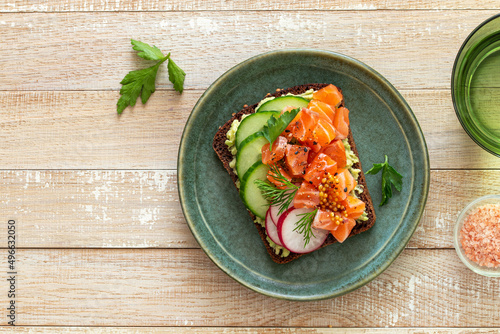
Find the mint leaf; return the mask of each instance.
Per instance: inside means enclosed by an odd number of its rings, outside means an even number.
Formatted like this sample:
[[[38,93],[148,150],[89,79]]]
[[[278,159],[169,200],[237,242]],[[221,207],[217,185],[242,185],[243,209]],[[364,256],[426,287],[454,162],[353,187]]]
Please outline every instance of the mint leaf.
[[[138,41],[131,39],[131,43],[133,46],[134,44],[133,49],[140,52],[136,55],[147,60],[161,60],[165,57],[161,51],[157,47],[153,45],[152,48],[149,44]]]
[[[293,120],[300,110],[300,108],[297,108],[292,110],[284,112],[278,119],[273,115],[267,122],[262,131],[264,137],[268,140],[270,144],[270,148],[272,147],[273,143],[278,137],[287,127],[289,123]]]
[[[379,206],[383,206],[387,203],[388,199],[392,197],[392,185],[396,190],[401,191],[403,183],[402,180],[402,175],[397,172],[393,167],[389,165],[387,156],[385,154],[385,162],[380,164],[373,164],[372,168],[365,173],[374,175],[382,170],[382,198],[381,202]]]
[[[182,93],[183,89],[184,80],[186,75],[184,71],[171,59],[169,59],[167,67],[168,69],[169,77],[169,81],[174,85],[174,89],[180,93]]]

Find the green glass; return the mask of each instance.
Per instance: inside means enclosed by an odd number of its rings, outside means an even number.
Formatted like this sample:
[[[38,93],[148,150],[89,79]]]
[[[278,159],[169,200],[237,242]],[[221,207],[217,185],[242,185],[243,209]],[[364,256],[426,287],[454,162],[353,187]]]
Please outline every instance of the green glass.
[[[458,118],[466,132],[476,143],[487,151],[500,157],[500,14],[488,19],[475,29],[464,42],[456,58],[453,69],[451,86],[453,102]]]

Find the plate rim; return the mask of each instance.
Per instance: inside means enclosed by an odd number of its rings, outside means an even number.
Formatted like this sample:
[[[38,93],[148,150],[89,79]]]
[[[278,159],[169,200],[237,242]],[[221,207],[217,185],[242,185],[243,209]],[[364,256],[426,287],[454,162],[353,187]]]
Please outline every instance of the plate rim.
[[[186,122],[180,141],[177,159],[177,180],[179,200],[186,222],[191,232],[203,251],[216,266],[237,282],[248,288],[261,294],[279,299],[299,301],[309,301],[320,300],[338,297],[357,289],[371,281],[383,272],[390,266],[406,247],[418,226],[424,212],[428,196],[430,180],[430,170],[429,153],[423,132],[413,111],[397,89],[381,74],[366,64],[354,58],[334,51],[306,48],[291,48],[268,51],[251,57],[235,65],[218,77],[202,94],[194,106]],[[264,289],[248,282],[235,273],[216,256],[208,250],[202,236],[198,234],[188,211],[184,194],[184,182],[182,162],[185,151],[185,136],[192,126],[192,121],[200,111],[205,102],[206,97],[229,77],[240,68],[266,57],[291,53],[305,53],[311,56],[322,56],[339,61],[345,62],[372,73],[374,78],[386,86],[393,97],[397,98],[397,102],[407,110],[413,127],[417,130],[418,138],[423,148],[424,168],[425,172],[423,176],[422,193],[415,215],[415,222],[412,227],[410,233],[406,234],[402,241],[380,266],[370,272],[363,279],[359,280],[340,291],[327,291],[327,293],[303,296],[282,294]]]

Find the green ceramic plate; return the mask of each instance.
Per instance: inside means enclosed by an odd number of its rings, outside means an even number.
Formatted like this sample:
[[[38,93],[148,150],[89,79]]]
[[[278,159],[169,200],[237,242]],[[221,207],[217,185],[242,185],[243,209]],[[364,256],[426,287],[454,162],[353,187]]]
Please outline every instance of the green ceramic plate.
[[[429,160],[425,141],[416,118],[403,98],[389,82],[374,70],[357,60],[334,52],[301,49],[269,52],[249,59],[229,70],[211,85],[198,101],[187,122],[180,145],[178,160],[178,181],[180,200],[186,220],[195,238],[211,260],[232,278],[251,289],[273,297],[295,300],[315,300],[339,296],[362,286],[384,271],[398,256],[410,239],[420,219],[427,197],[429,181]],[[276,88],[284,88],[307,83],[332,83],[342,88],[350,115],[351,126],[364,170],[369,169],[373,163],[383,162],[385,153],[389,156],[390,163],[404,176],[404,185],[401,193],[396,193],[385,207],[376,207],[377,221],[372,229],[349,239],[342,244],[335,244],[306,255],[288,264],[277,265],[270,258],[230,178],[212,148],[212,140],[219,127],[244,105],[257,103],[269,92],[274,92]],[[370,176],[366,180],[375,204],[381,203],[380,175]]]

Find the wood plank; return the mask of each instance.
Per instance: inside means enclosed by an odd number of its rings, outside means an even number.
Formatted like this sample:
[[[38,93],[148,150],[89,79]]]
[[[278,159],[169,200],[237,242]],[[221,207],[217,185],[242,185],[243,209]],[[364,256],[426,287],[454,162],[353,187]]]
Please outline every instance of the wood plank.
[[[500,280],[480,276],[467,269],[459,260],[454,250],[405,250],[392,266],[372,282],[350,294],[334,299],[306,303],[278,300],[260,295],[238,284],[215,266],[200,249],[181,250],[19,250],[17,268],[18,274],[16,304],[18,308],[18,325],[33,326],[194,326],[293,327],[415,327],[499,327],[497,292],[500,288]],[[7,281],[2,278],[0,285],[1,291],[7,291]],[[2,294],[0,300],[4,306],[7,301],[7,294]]]
[[[2,191],[0,197],[5,219],[15,220],[18,237],[17,247],[53,248],[96,247],[119,247],[123,248],[166,247],[182,248],[199,247],[187,227],[179,203],[175,171],[0,171]]]
[[[459,122],[454,109],[450,90],[410,91],[403,90],[402,94],[412,109],[419,123],[424,135],[429,153],[431,169],[475,169],[500,168],[500,160],[496,157],[482,149],[466,134]]]
[[[0,137],[3,144],[0,149],[1,165],[3,169],[35,168],[40,169],[79,169],[98,168],[147,169],[175,169],[179,142],[186,121],[195,102],[203,92],[186,92],[181,95],[171,92],[159,91],[152,96],[145,108],[139,101],[133,111],[128,109],[121,118],[116,112],[116,102],[119,96],[118,92],[0,92]]]
[[[228,16],[215,12],[169,12],[161,13],[99,12],[55,13],[43,15],[36,13],[4,13],[0,21],[0,33],[9,47],[0,50],[0,57],[4,70],[0,72],[0,90],[118,90],[120,81],[128,71],[144,67],[146,63],[138,58],[130,46],[130,37],[157,45],[163,50],[172,52],[172,57],[187,72],[186,87],[204,89],[224,72],[245,59],[269,50],[288,48],[314,48],[338,51],[363,61],[385,76],[398,88],[413,89],[448,88],[450,84],[450,71],[457,52],[462,42],[477,25],[498,12],[494,10],[438,11],[361,11],[340,11],[328,14],[314,11],[291,12],[271,11],[262,12],[250,11],[232,12]],[[159,73],[158,88],[172,88],[165,73]],[[342,21],[342,33],[331,33],[338,31],[338,23]]]
[[[16,221],[19,238],[17,247],[44,248],[86,248],[90,247],[103,248],[199,248],[187,226],[179,203],[175,171],[0,171],[0,199],[4,220],[12,219]],[[452,235],[454,222],[460,210],[474,197],[498,192],[497,185],[500,181],[500,171],[432,171],[428,202],[419,226],[409,244],[410,248],[453,248]],[[0,245],[6,245],[7,234],[0,234]]]
[[[127,109],[121,117],[117,116],[115,106],[119,96],[117,92],[0,92],[0,157],[1,169],[176,169],[178,147],[183,128],[192,109],[203,91],[185,91],[182,95],[169,91],[157,91],[144,107],[139,101],[133,110]],[[431,169],[500,168],[500,160],[478,147],[467,135],[461,127],[454,112],[449,91],[445,90],[403,90],[402,93],[418,119],[426,139],[430,157]]]
[[[481,170],[457,171],[440,170],[438,171],[431,171],[431,178],[427,204],[422,219],[409,244],[409,247],[426,248],[453,248],[453,228],[460,211],[471,201],[476,198],[485,195],[498,193],[498,182],[500,182],[500,171]]]
[[[37,12],[94,11],[188,11],[194,10],[198,11],[257,10],[255,11],[274,10],[371,10],[396,9],[412,10],[431,9],[496,9],[500,8],[497,1],[492,0],[472,1],[474,0],[462,1],[449,0],[443,1],[430,0],[422,1],[413,0],[409,1],[385,0],[360,0],[344,2],[329,2],[309,0],[295,0],[291,6],[284,2],[238,0],[227,2],[212,0],[161,1],[145,0],[135,1],[131,0],[119,1],[83,0],[73,1],[67,0],[63,1],[45,0],[11,0],[0,5],[0,12]]]
[[[227,334],[231,333],[238,334],[320,334],[379,334],[383,333],[394,334],[495,334],[498,333],[499,328],[392,328],[275,328],[264,327],[254,328],[222,327],[117,327],[24,327],[16,326],[16,332],[21,333],[52,333],[56,332],[73,333],[82,333],[82,334],[99,332],[104,334],[131,333],[136,334],[147,333],[160,334],[158,333],[173,334],[182,334],[186,333],[201,334],[208,334],[212,333],[223,334]],[[0,333],[11,332],[10,329],[0,328]]]

